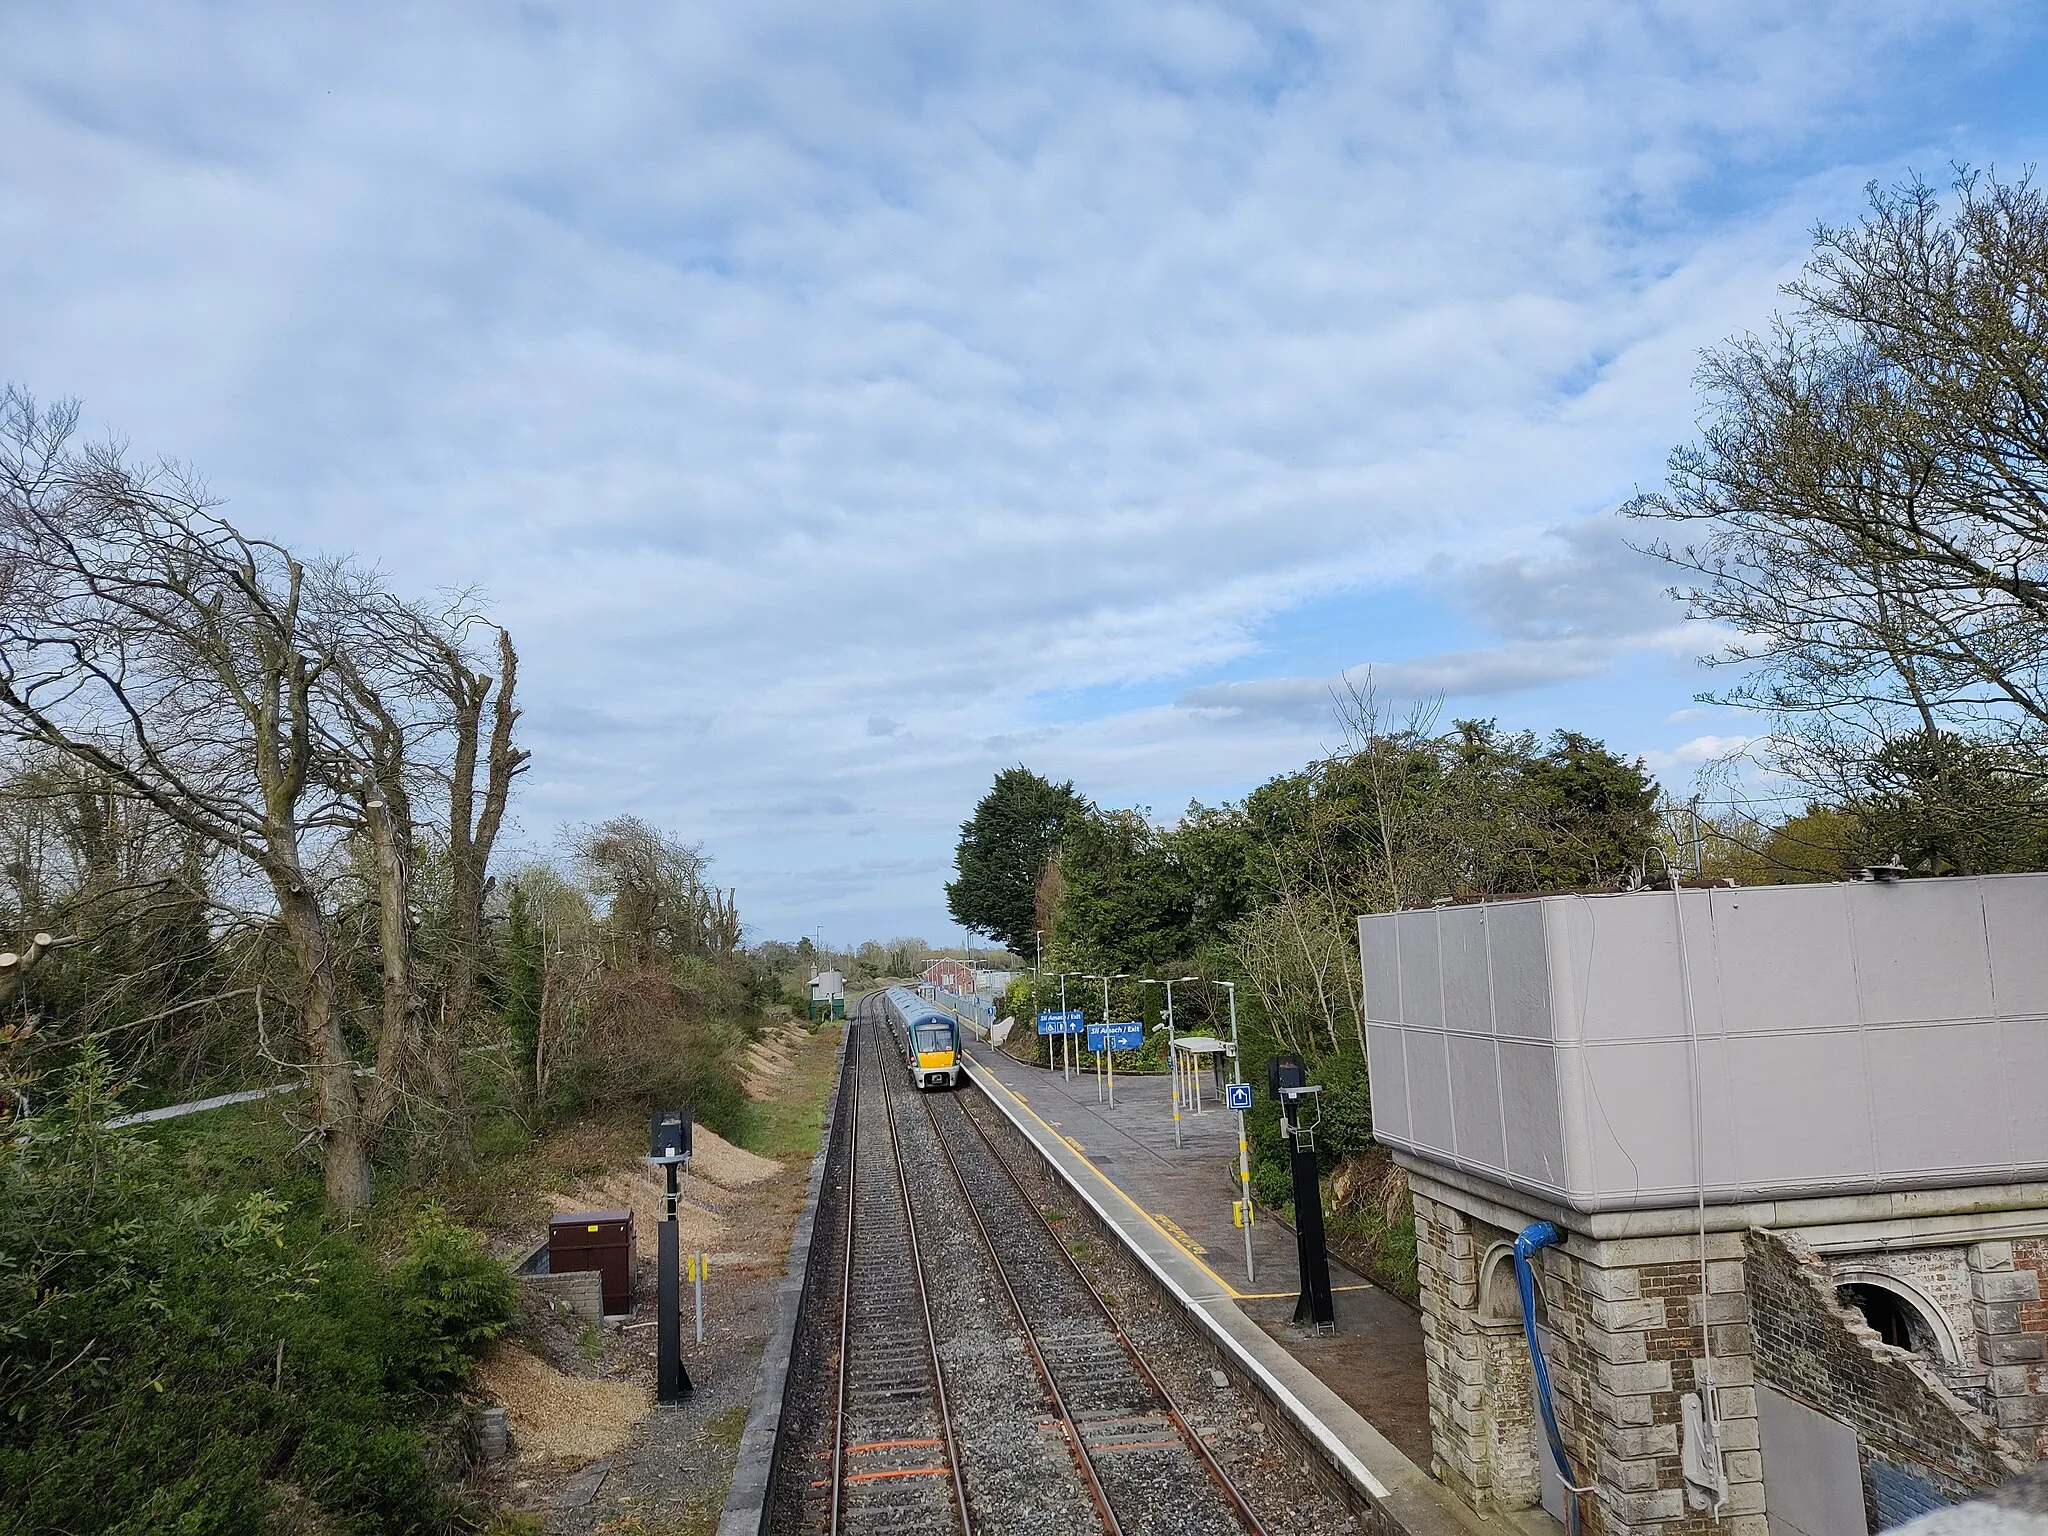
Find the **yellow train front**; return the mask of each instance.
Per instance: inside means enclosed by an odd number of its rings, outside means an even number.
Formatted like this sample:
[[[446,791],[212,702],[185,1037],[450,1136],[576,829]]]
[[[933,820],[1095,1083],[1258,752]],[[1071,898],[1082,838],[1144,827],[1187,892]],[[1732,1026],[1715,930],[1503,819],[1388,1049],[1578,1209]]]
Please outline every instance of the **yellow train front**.
[[[954,1017],[907,988],[896,987],[886,991],[887,1012],[896,1028],[913,1083],[921,1089],[956,1086],[959,1074],[958,1024]]]

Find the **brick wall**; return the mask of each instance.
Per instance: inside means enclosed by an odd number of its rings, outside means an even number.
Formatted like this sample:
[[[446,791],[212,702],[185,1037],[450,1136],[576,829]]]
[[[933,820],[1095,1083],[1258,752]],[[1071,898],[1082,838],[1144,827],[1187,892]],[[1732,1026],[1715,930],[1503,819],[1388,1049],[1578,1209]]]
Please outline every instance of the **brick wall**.
[[[1747,1315],[1740,1262],[1729,1258],[1731,1233],[1709,1238],[1708,1293],[1703,1307],[1695,1239],[1653,1239],[1598,1245],[1601,1262],[1548,1249],[1539,1258],[1545,1349],[1562,1404],[1571,1405],[1566,1436],[1583,1480],[1589,1471],[1599,1486],[1597,1527],[1609,1536],[1651,1532],[1667,1536],[1766,1536]],[[1712,1332],[1728,1496],[1718,1516],[1690,1506],[1683,1477],[1680,1443],[1681,1399],[1698,1388],[1703,1315]]]
[[[2043,1284],[2043,1269],[2048,1266],[2048,1238],[1977,1243],[1968,1250],[1967,1262],[1978,1351],[1987,1370],[1989,1406],[2000,1427],[2035,1458],[2048,1457],[2048,1285]]]
[[[1497,1508],[1487,1447],[1493,1437],[1482,1353],[1470,1325],[1477,1313],[1478,1254],[1470,1220],[1462,1213],[1417,1194],[1413,1199],[1417,1243],[1418,1273],[1432,1441],[1432,1473],[1481,1513]]]
[[[1866,1512],[1877,1531],[1931,1499],[1961,1501],[1998,1485],[2022,1464],[2020,1449],[2004,1439],[1993,1422],[1954,1397],[1916,1355],[1884,1344],[1858,1313],[1837,1304],[1831,1272],[1795,1238],[1754,1228],[1746,1238],[1746,1285],[1757,1376],[1784,1393],[1851,1426],[1858,1435],[1863,1464]]]
[[[2048,1267],[2048,1237],[2015,1241],[2012,1245],[2014,1269],[2032,1272],[2037,1278],[2035,1299],[2021,1302],[2020,1313],[2022,1331],[2048,1337],[2048,1287],[2040,1284],[2040,1278]]]
[[[1516,1306],[1513,1313],[1495,1316],[1480,1302],[1481,1266],[1487,1253],[1510,1235],[1419,1195],[1414,1200],[1417,1230],[1418,1276],[1427,1367],[1433,1455],[1431,1472],[1482,1514],[1537,1507],[1540,1487],[1534,1443],[1533,1375]]]
[[[1966,1244],[1833,1255],[1827,1261],[1837,1284],[1889,1280],[1936,1329],[1938,1349],[1928,1360],[1949,1389],[1974,1406],[1986,1409],[1987,1383],[1979,1354]]]
[[[1551,1372],[1554,1409],[1578,1478],[1599,1490],[1586,1504],[1587,1529],[1601,1536],[1766,1536],[1739,1235],[1710,1236],[1709,1294],[1703,1307],[1695,1239],[1651,1239],[1584,1245],[1582,1251],[1542,1250],[1536,1257],[1540,1341]],[[1522,1453],[1535,1422],[1531,1378],[1520,1333],[1492,1321],[1478,1309],[1479,1270],[1486,1250],[1501,1233],[1457,1209],[1417,1193],[1415,1204],[1436,1475],[1482,1512],[1529,1507],[1535,1503],[1534,1460]],[[1730,1495],[1719,1516],[1689,1507],[1680,1456],[1681,1397],[1695,1389],[1703,1319],[1712,1329]]]

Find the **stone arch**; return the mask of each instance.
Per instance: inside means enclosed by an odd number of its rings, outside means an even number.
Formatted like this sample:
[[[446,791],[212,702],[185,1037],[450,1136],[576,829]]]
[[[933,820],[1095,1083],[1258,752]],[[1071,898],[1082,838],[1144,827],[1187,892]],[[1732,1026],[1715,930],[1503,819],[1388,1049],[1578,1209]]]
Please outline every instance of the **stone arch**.
[[[1886,1272],[1852,1265],[1836,1269],[1832,1277],[1839,1299],[1861,1313],[1884,1335],[1887,1330],[1857,1290],[1880,1293],[1901,1309],[1908,1336],[1902,1346],[1928,1357],[1934,1364],[1952,1370],[1966,1365],[1960,1344],[1943,1309],[1916,1285]],[[1900,1342],[1894,1337],[1886,1342]]]
[[[1479,1267],[1478,1316],[1481,1323],[1521,1325],[1523,1318],[1511,1243],[1495,1242],[1486,1250]]]

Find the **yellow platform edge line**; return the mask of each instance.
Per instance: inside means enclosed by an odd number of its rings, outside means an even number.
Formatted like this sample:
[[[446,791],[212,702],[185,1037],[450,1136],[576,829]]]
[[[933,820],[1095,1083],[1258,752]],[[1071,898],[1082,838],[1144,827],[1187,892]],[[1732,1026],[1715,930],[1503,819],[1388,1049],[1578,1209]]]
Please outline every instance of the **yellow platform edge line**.
[[[1212,1269],[1197,1255],[1191,1252],[1169,1232],[1128,1193],[1081,1152],[1076,1150],[1073,1155],[1119,1196],[1148,1225],[1199,1268],[1233,1300],[1250,1299]],[[988,1080],[1000,1089],[1028,1115],[1056,1139],[1074,1146],[1070,1138],[1062,1137],[1026,1103],[1021,1095],[1002,1082],[993,1071],[988,1071]]]

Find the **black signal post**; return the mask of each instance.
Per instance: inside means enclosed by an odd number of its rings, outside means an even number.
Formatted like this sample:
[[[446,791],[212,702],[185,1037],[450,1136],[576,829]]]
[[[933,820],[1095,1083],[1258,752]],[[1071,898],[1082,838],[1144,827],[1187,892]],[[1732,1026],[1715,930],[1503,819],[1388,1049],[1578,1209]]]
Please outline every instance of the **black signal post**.
[[[1312,1325],[1317,1332],[1336,1330],[1313,1131],[1320,1122],[1319,1086],[1306,1083],[1306,1069],[1299,1055],[1279,1053],[1269,1061],[1269,1083],[1282,1108],[1282,1129],[1290,1147],[1290,1163],[1301,1287],[1293,1319],[1296,1325]]]
[[[690,1161],[692,1150],[692,1122],[689,1109],[653,1111],[648,1163],[664,1167],[666,1178],[664,1218],[658,1225],[658,1298],[657,1302],[658,1402],[666,1404],[682,1402],[693,1392],[693,1385],[682,1359],[680,1308],[679,1170]]]

